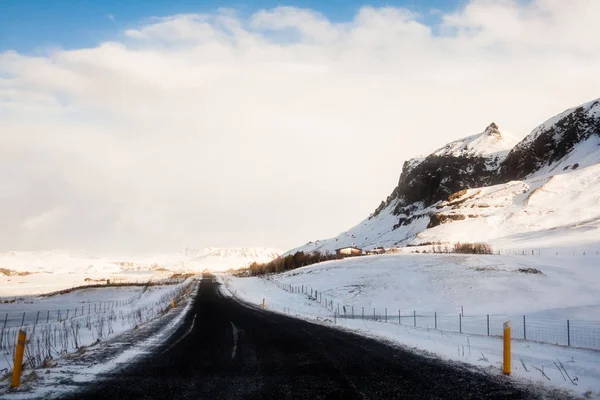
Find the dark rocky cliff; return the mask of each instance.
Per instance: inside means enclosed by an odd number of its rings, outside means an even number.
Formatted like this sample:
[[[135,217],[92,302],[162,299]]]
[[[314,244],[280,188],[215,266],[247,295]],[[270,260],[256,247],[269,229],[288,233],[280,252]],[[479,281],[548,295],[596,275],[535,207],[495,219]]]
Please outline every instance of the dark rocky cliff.
[[[492,123],[484,132],[450,143],[423,159],[417,159],[405,162],[398,184],[386,201],[381,203],[370,217],[374,217],[386,208],[393,204],[393,214],[410,218],[406,210],[414,209],[412,205],[421,204],[424,208],[445,199],[452,194],[461,190],[518,180],[539,171],[546,166],[556,163],[570,154],[578,144],[594,135],[600,136],[600,99],[562,113],[541,125],[509,151],[492,151],[502,138],[501,134],[496,124]]]
[[[596,100],[566,112],[557,117],[553,123],[545,123],[538,127],[527,137],[513,148],[501,165],[497,176],[494,181],[499,184],[512,180],[519,180],[545,167],[557,162],[569,154],[575,147],[579,143],[594,135],[600,136],[600,101]]]

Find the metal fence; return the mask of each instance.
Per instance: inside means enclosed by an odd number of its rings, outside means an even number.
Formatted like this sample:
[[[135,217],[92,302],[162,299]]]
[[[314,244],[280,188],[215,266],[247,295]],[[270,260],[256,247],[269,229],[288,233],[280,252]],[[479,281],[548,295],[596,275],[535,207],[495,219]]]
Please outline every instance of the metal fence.
[[[113,335],[117,331],[132,329],[163,314],[172,307],[172,301],[179,302],[186,294],[190,293],[195,281],[181,281],[181,284],[174,287],[149,301],[138,303],[139,295],[125,299],[80,305],[73,308],[56,310],[19,312],[10,312],[0,315],[0,354],[8,364],[5,372],[12,368],[18,330],[27,332],[27,341],[25,349],[26,364],[31,367],[37,367],[57,357]],[[0,375],[5,371],[0,358]]]
[[[59,308],[35,310],[16,310],[4,312],[0,311],[0,329],[5,329],[15,327],[20,327],[42,323],[59,322],[74,318],[97,313],[129,305],[136,300],[139,296],[135,296],[124,300],[88,303],[69,308]]]
[[[600,321],[585,321],[512,314],[466,315],[462,313],[454,314],[431,312],[422,312],[415,310],[401,310],[393,308],[376,308],[342,304],[310,287],[301,285],[296,286],[273,281],[280,288],[289,292],[301,294],[332,312],[332,318],[359,319],[391,323],[435,330],[484,336],[503,336],[503,323],[510,320],[512,337],[516,339],[540,342],[564,346],[600,350]]]
[[[168,278],[140,283],[130,283],[96,284],[86,285],[69,288],[41,295],[12,296],[0,298],[0,329],[33,325],[44,323],[59,322],[74,318],[110,310],[130,305],[140,297],[148,287],[180,284],[184,282],[185,277]],[[123,287],[138,287],[143,288],[142,292],[125,299],[89,302],[85,300],[76,299],[72,300],[70,305],[66,303],[35,304],[36,301],[42,298],[48,298],[58,295],[67,294],[85,289],[97,289],[118,288]]]

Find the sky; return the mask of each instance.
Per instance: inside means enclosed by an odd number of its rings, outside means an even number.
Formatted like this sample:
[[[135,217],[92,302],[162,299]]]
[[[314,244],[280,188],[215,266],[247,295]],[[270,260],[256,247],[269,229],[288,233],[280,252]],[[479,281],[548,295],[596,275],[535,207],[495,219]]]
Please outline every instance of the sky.
[[[237,2],[209,1],[64,1],[0,0],[0,251],[75,248],[99,252],[175,252],[187,246],[265,246],[286,249],[338,234],[367,217],[396,186],[404,160],[435,150],[450,141],[482,131],[493,120],[503,131],[520,139],[552,115],[600,96],[600,26],[596,23],[600,2],[593,0],[557,0],[371,1]]]

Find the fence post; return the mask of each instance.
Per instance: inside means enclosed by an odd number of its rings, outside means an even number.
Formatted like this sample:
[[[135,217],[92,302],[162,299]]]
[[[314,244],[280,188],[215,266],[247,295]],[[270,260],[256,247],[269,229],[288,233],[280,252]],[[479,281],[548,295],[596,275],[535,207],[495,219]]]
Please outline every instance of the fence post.
[[[385,308],[385,322],[387,322],[387,308]]]
[[[364,307],[362,307],[362,318],[364,321]]]
[[[525,341],[527,339],[526,332],[526,318],[524,314],[523,317],[523,336]]]
[[[15,356],[13,372],[11,384],[12,389],[20,385],[21,376],[23,361],[24,350],[26,339],[26,332],[20,329],[18,333],[18,338]]]
[[[462,333],[462,314],[459,314],[459,333]]]
[[[21,325],[22,327],[24,324],[25,312],[23,312],[22,320]]]
[[[570,320],[567,320],[567,343],[569,347],[570,345]]]
[[[78,316],[77,315],[77,309],[78,309],[76,306],[75,311],[74,317]]]
[[[4,325],[1,331],[0,332],[0,346],[3,342],[4,331],[6,327],[8,313],[6,313],[5,316]]]
[[[510,321],[506,321],[503,326],[503,370],[504,374],[509,375],[511,372],[511,328]]]
[[[65,320],[66,319],[70,318],[69,317],[69,311],[71,310],[67,309],[67,312]]]
[[[418,326],[416,324],[416,312],[414,309],[413,313],[414,323],[414,327]]]
[[[434,312],[434,329],[437,330],[437,312]]]
[[[401,325],[401,310],[398,310],[399,325]]]
[[[39,317],[40,311],[38,310],[37,312],[35,324],[33,325],[37,325]]]
[[[352,319],[354,319],[354,306],[352,306]]]
[[[376,321],[376,310],[377,309],[373,308],[373,320]]]
[[[490,334],[490,330],[489,317],[489,313],[487,316],[487,336],[491,335]]]
[[[48,310],[47,313],[47,319],[46,323],[50,322],[49,321],[49,318],[50,310]]]

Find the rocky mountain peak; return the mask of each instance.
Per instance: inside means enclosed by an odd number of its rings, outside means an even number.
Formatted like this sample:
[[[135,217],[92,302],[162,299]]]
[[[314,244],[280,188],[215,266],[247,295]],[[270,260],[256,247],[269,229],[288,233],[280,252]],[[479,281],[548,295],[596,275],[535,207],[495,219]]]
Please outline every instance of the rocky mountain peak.
[[[492,122],[484,131],[483,133],[489,135],[497,136],[501,136],[501,133],[498,126],[495,122]]]

